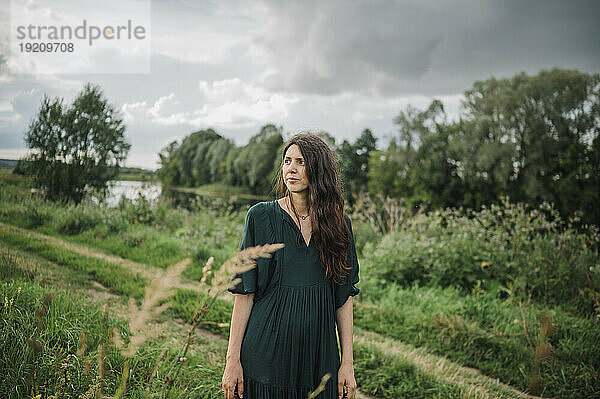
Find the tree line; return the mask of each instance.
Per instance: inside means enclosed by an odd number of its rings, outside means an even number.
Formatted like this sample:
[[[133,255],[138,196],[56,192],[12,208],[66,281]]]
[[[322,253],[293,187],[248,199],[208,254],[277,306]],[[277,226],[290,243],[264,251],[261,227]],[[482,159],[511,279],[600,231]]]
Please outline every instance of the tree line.
[[[600,97],[600,73],[589,74],[573,70],[554,69],[533,75],[521,73],[509,78],[478,81],[465,92],[459,115],[451,121],[439,100],[433,100],[426,109],[417,109],[408,105],[394,120],[398,132],[384,145],[378,146],[376,135],[367,128],[353,141],[345,140],[338,144],[328,132],[319,133],[338,154],[347,199],[351,204],[363,193],[404,199],[408,207],[463,207],[475,209],[497,202],[503,197],[533,205],[545,202],[553,203],[563,216],[577,216],[584,222],[600,225]],[[119,112],[105,98],[100,87],[88,84],[70,105],[62,99],[45,97],[37,114],[32,120],[25,135],[25,141],[32,152],[15,167],[15,172],[33,175],[33,182],[43,189],[49,199],[81,201],[90,190],[106,192],[107,181],[116,178],[130,148]],[[285,135],[283,127],[267,124],[245,146],[238,146],[211,128],[194,132],[180,142],[174,141],[159,152],[160,167],[156,175],[164,185],[191,187],[215,183],[239,187],[252,194],[267,195],[271,192],[273,176],[279,165]]]
[[[332,136],[325,132],[319,133],[337,153],[345,188],[346,199],[351,203],[363,192],[404,199],[409,207],[466,207],[476,209],[499,201],[504,196],[534,205],[544,202],[554,203],[563,216],[577,215],[585,222],[600,225],[600,211],[597,206],[600,200],[600,75],[583,73],[575,70],[552,69],[533,75],[521,73],[509,78],[478,81],[465,92],[458,118],[450,121],[440,100],[435,100],[423,111],[408,105],[394,120],[398,132],[384,148],[377,148],[377,139],[370,129],[365,129],[353,142],[345,140],[338,144]],[[212,129],[194,132],[180,142],[174,141],[161,150],[158,177],[163,184],[175,186],[196,186],[218,183],[242,187],[252,194],[267,195],[271,193],[273,175],[279,166],[284,139],[283,128],[270,124],[265,126],[244,146],[238,146]]]

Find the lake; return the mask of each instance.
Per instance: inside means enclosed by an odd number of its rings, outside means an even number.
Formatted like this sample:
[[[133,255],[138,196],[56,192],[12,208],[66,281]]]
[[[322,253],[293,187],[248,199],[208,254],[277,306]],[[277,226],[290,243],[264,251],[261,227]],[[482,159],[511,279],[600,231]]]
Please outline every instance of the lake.
[[[122,195],[129,199],[135,199],[140,193],[146,197],[149,201],[155,201],[160,196],[161,190],[161,184],[137,181],[111,181],[109,187],[109,193],[107,197],[107,206],[113,207],[117,205]]]

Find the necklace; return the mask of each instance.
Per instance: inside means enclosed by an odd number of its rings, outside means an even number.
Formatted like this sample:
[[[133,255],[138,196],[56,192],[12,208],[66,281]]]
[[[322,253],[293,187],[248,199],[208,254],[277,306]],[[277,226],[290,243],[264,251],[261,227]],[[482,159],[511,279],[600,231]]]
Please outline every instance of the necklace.
[[[300,215],[298,215],[302,220],[306,220],[306,218],[311,214],[308,214],[304,216]],[[288,208],[292,208],[287,204],[290,204],[290,201],[288,196],[287,200],[288,200],[286,205],[287,205]]]

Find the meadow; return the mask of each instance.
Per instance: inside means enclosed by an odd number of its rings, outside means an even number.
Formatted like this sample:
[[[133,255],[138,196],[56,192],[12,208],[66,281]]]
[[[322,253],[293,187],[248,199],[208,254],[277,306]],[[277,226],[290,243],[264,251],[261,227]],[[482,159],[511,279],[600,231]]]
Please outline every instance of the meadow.
[[[5,172],[0,178],[0,376],[0,398],[181,397],[219,398],[233,301],[233,295],[212,289],[220,286],[225,262],[237,253],[246,207],[223,200],[200,200],[188,209],[166,202],[152,203],[145,199],[123,200],[114,209],[87,203],[77,205],[47,202],[31,191],[29,181]],[[532,208],[506,201],[479,211],[451,209],[426,213],[386,212],[384,207],[366,207],[360,200],[350,212],[360,261],[360,294],[355,297],[355,374],[362,398],[524,398],[533,396],[559,398],[600,398],[600,287],[599,236],[597,228],[582,226],[575,218],[563,222],[550,204]]]

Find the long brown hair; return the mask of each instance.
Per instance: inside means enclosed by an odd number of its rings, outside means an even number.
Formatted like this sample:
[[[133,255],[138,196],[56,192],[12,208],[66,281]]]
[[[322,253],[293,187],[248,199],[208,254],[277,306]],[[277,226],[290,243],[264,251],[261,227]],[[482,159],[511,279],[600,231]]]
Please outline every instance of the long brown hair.
[[[288,149],[292,145],[297,144],[305,161],[308,183],[308,198],[307,203],[312,225],[312,233],[311,240],[315,245],[319,253],[321,264],[325,271],[327,278],[339,284],[343,284],[350,268],[346,263],[348,249],[350,242],[350,232],[344,217],[344,200],[341,181],[336,157],[326,142],[316,135],[306,133],[302,133],[294,136],[287,141],[284,147],[281,159],[281,164],[275,179],[275,192],[281,197],[289,196],[291,207],[298,220],[298,215],[291,199],[291,194],[286,186],[282,172],[283,160]]]

